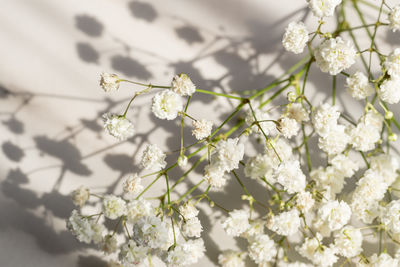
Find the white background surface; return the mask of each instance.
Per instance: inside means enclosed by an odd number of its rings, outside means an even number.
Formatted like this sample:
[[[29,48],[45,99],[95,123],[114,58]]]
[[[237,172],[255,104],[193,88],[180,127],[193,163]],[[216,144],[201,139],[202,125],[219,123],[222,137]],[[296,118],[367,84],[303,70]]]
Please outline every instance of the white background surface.
[[[178,148],[178,127],[173,123],[159,120],[150,114],[151,95],[140,97],[127,116],[134,122],[137,133],[131,140],[120,144],[103,132],[100,117],[106,111],[122,112],[131,93],[136,87],[124,85],[118,93],[108,96],[98,87],[99,74],[103,71],[114,72],[132,80],[168,85],[173,75],[182,72],[188,73],[199,88],[218,91],[233,91],[262,88],[302,57],[282,53],[281,40],[284,29],[289,22],[307,17],[307,24],[315,26],[316,20],[307,13],[304,1],[296,0],[269,1],[265,0],[128,1],[94,0],[77,1],[25,0],[2,0],[0,11],[0,139],[2,147],[0,174],[1,183],[0,202],[2,214],[0,218],[0,266],[105,266],[105,262],[95,256],[90,248],[78,243],[65,228],[65,221],[73,208],[68,194],[79,185],[84,185],[96,192],[112,191],[114,183],[131,172],[139,171],[137,157],[144,143],[156,143],[169,152]],[[197,266],[214,266],[219,250],[244,245],[243,241],[235,241],[225,236],[216,222],[221,214],[218,210],[211,217],[206,208],[201,214],[207,234],[203,235],[208,251],[207,256]],[[211,103],[212,97],[201,95],[194,97],[190,115],[220,121],[226,117],[233,104],[224,100]],[[325,99],[330,89],[330,78],[313,67],[311,71],[311,92],[315,99]],[[228,185],[229,198],[223,193],[215,193],[214,197],[232,209],[240,202],[241,189],[235,184]],[[355,119],[361,111],[361,105],[348,98],[341,87],[338,96],[342,105],[352,106],[350,115]],[[388,43],[387,50],[399,44],[399,35],[380,31],[379,38]],[[187,134],[188,143],[195,141]],[[118,183],[115,193],[121,188]]]

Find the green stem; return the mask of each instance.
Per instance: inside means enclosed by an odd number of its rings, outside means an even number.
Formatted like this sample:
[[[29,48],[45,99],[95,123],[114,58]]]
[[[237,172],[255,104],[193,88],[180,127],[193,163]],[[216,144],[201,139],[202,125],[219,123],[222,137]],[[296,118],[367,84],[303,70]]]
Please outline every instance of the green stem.
[[[216,96],[222,96],[228,98],[239,100],[243,100],[243,98],[239,96],[234,96],[222,93],[218,93],[210,91],[200,89],[196,89],[196,92],[207,94],[213,95]]]

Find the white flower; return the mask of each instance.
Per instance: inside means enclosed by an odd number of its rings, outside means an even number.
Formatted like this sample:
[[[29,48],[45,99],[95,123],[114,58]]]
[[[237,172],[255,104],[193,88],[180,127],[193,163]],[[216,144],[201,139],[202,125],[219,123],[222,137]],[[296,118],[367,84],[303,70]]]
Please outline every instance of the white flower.
[[[230,171],[234,169],[237,169],[239,164],[240,160],[242,160],[244,155],[244,145],[241,143],[237,143],[239,142],[239,138],[229,138],[226,140],[222,140],[217,143],[214,156],[216,156],[219,160],[221,165],[225,171]]]
[[[248,110],[245,119],[246,125],[251,126],[250,128],[250,132],[254,132],[260,134],[263,132],[267,135],[269,135],[275,130],[276,126],[274,122],[267,120],[271,120],[269,113],[258,108],[257,108],[255,109],[254,110],[254,115],[252,109]],[[256,121],[257,119],[258,124],[257,126]],[[260,129],[261,127],[262,131]]]
[[[318,147],[328,154],[331,155],[335,155],[340,153],[344,151],[350,141],[350,137],[349,136],[345,131],[345,127],[342,125],[336,125],[336,127],[333,127],[324,137],[320,137],[319,140]]]
[[[320,18],[333,16],[336,6],[340,4],[342,0],[307,0],[310,8],[314,15],[315,16]]]
[[[130,223],[134,223],[140,218],[149,216],[153,214],[153,208],[150,202],[142,198],[138,198],[140,199],[131,200],[131,201],[127,203],[126,207],[127,211],[126,213],[127,217],[127,221]]]
[[[73,202],[74,204],[81,207],[86,203],[90,196],[90,194],[89,189],[83,186],[80,187],[72,192],[72,196]]]
[[[195,86],[187,74],[182,73],[178,75],[175,75],[172,81],[171,88],[171,90],[178,94],[182,96],[190,96],[196,91],[196,87]]]
[[[134,197],[141,193],[142,192],[144,188],[141,184],[141,177],[139,176],[135,173],[127,177],[123,184],[123,191],[130,196]]]
[[[398,267],[400,264],[399,260],[397,259],[393,259],[389,254],[385,253],[382,253],[378,256],[376,253],[369,257],[369,262],[368,267]]]
[[[379,174],[387,185],[391,185],[396,179],[397,177],[397,172],[399,168],[399,163],[398,159],[388,154],[381,154],[370,158],[370,168]]]
[[[112,195],[108,195],[104,197],[103,202],[103,211],[105,216],[110,219],[116,219],[121,216],[126,214],[126,202],[122,199],[119,197]]]
[[[381,222],[392,232],[397,234],[400,233],[400,222],[399,218],[400,210],[400,200],[393,200],[385,207],[380,217],[381,217]]]
[[[229,213],[229,217],[221,223],[223,227],[229,236],[238,236],[247,230],[250,226],[248,219],[249,219],[249,215],[247,211],[243,210],[234,210],[230,212]]]
[[[298,209],[303,213],[307,213],[308,212],[313,208],[315,201],[310,192],[303,191],[305,192],[301,192],[296,195],[296,200],[295,204]]]
[[[315,180],[318,188],[321,189],[328,191],[327,193],[330,193],[332,198],[335,198],[335,194],[339,193],[342,191],[344,184],[344,177],[343,173],[336,170],[333,166],[329,166],[325,168],[324,168],[320,166],[320,167],[313,170],[310,174],[312,180]]]
[[[395,77],[397,78],[391,78],[386,80],[380,85],[379,92],[379,96],[381,99],[389,104],[395,104],[399,103],[400,99],[400,77]]]
[[[335,170],[341,173],[346,178],[352,177],[354,174],[359,168],[358,163],[353,161],[350,157],[343,154],[339,154],[334,157],[329,159],[329,163],[333,166]]]
[[[147,216],[145,217],[139,218],[133,226],[133,234],[132,236],[138,245],[152,248],[156,249],[157,248],[163,248],[169,239],[168,234],[169,236],[168,229],[166,223],[159,218],[155,216]]]
[[[198,215],[199,211],[195,206],[193,201],[189,201],[179,207],[179,213],[187,220],[195,217]]]
[[[301,192],[304,191],[306,183],[306,178],[301,169],[300,164],[298,160],[293,160],[289,161],[285,161],[280,164],[275,173],[277,182],[281,184],[288,192],[290,194],[297,192]]]
[[[300,127],[297,121],[288,117],[283,117],[278,120],[279,124],[277,127],[278,130],[282,133],[284,137],[289,138],[290,138],[293,136],[297,135],[298,131],[299,131]]]
[[[149,170],[149,169],[158,171],[166,167],[167,164],[165,160],[166,156],[166,154],[155,144],[147,144],[143,152],[141,159],[141,164],[145,169]]]
[[[347,258],[351,258],[356,256],[362,252],[362,248],[363,236],[361,232],[361,230],[357,229],[352,226],[345,226],[345,227],[335,234],[335,247],[340,255]]]
[[[188,163],[188,157],[187,157],[184,155],[180,155],[178,158],[177,162],[178,166],[183,167],[185,167]]]
[[[73,210],[71,215],[67,221],[67,227],[71,232],[80,242],[91,243],[92,241],[97,244],[102,241],[102,234],[104,230],[104,225],[98,224],[79,214],[77,210]]]
[[[308,113],[302,105],[301,103],[289,103],[291,104],[287,105],[286,116],[292,119],[294,119],[299,123],[307,121],[309,121],[309,117]]]
[[[254,260],[257,264],[270,261],[276,256],[277,250],[276,246],[273,240],[270,239],[268,235],[262,234],[264,235],[259,235],[254,238],[249,244],[249,254],[250,258]]]
[[[148,252],[149,254],[149,249],[145,247],[139,246],[132,240],[129,240],[129,242],[121,247],[121,250],[119,254],[119,258],[124,267],[134,267],[138,265],[144,261],[147,257]]]
[[[182,111],[183,107],[183,105],[181,97],[176,93],[170,90],[167,89],[158,93],[153,97],[152,110],[152,111],[157,118],[162,119],[171,120],[175,119],[178,115],[178,113]]]
[[[285,33],[283,37],[282,43],[286,50],[292,52],[296,54],[302,53],[307,43],[309,38],[307,29],[304,23],[302,22],[291,22],[287,27]]]
[[[364,99],[369,96],[371,96],[374,92],[374,88],[369,84],[368,77],[366,76],[361,72],[358,71],[346,79],[346,83],[347,91],[353,98],[360,100]]]
[[[276,181],[272,180],[271,182],[272,175],[275,167],[271,158],[268,154],[257,154],[255,157],[249,158],[245,165],[244,172],[246,176],[251,178],[254,179],[260,179],[264,177],[270,182],[273,183]]]
[[[268,222],[267,227],[271,230],[281,235],[285,236],[289,236],[298,232],[298,230],[301,224],[301,219],[300,221],[299,213],[297,209],[292,209],[292,210],[285,212],[283,212],[276,216],[272,216]]]
[[[178,243],[176,247],[169,251],[166,260],[169,266],[179,267],[191,265],[197,263],[200,258],[203,257],[205,249],[204,247],[204,243],[202,239],[196,239],[194,240],[190,240],[183,242]]]
[[[250,228],[247,229],[245,233],[242,234],[242,236],[248,239],[250,239],[257,235],[263,234],[264,233],[265,221],[264,219],[255,219],[257,220],[252,220],[250,223]]]
[[[225,172],[224,166],[219,162],[222,162],[218,159],[213,159],[210,164],[205,167],[204,173],[204,177],[208,183],[209,184],[215,188],[219,188],[223,187],[226,183]]]
[[[200,220],[196,217],[195,217],[188,219],[184,222],[182,226],[182,233],[189,237],[200,237],[203,230]]]
[[[101,75],[100,81],[100,85],[106,93],[107,92],[116,91],[119,89],[120,81],[119,77],[115,74],[105,73],[103,72]]]
[[[327,267],[332,266],[339,258],[335,256],[336,250],[333,248],[322,245],[319,240],[323,239],[318,232],[315,237],[310,238],[306,238],[301,246],[296,248],[299,253],[303,256],[312,261],[316,266],[323,267]]]
[[[115,114],[107,113],[102,115],[103,119],[104,125],[105,130],[111,135],[118,139],[120,141],[126,140],[134,135],[134,127],[132,123],[127,119],[123,116],[122,116]]]
[[[322,72],[328,72],[332,75],[335,75],[348,68],[354,64],[356,56],[356,51],[352,45],[348,42],[344,42],[339,36],[335,38],[331,38],[322,42],[315,50],[315,56],[316,62],[318,66]]]
[[[339,201],[335,200],[336,201],[330,201],[320,207],[318,211],[317,221],[314,225],[320,230],[323,235],[329,235],[330,231],[340,230],[350,219],[352,212],[350,207],[347,203],[343,201]]]
[[[101,242],[101,246],[102,250],[107,254],[110,254],[116,252],[118,248],[117,245],[117,239],[112,235],[106,235],[103,239],[102,244]]]
[[[330,130],[336,127],[338,118],[340,117],[340,113],[338,110],[337,106],[332,106],[327,103],[323,103],[325,104],[320,104],[313,113],[312,121],[315,129],[319,136],[325,136]]]
[[[197,140],[201,140],[209,136],[210,136],[212,129],[213,122],[203,119],[200,120],[196,120],[192,121],[192,128],[193,126],[192,134]]]
[[[397,5],[393,7],[389,14],[388,19],[390,23],[390,25],[389,26],[392,31],[395,32],[398,30],[400,30],[400,5]]]
[[[274,167],[275,168],[277,168],[280,163],[280,160],[285,161],[287,161],[293,158],[292,147],[288,144],[286,140],[282,138],[279,138],[279,139],[271,141],[270,143],[267,143],[265,153],[269,156]],[[277,153],[279,155],[279,159],[277,155]]]
[[[218,263],[223,267],[245,267],[245,263],[244,259],[246,258],[247,254],[248,253],[238,252],[240,251],[227,250],[218,256]]]
[[[384,67],[386,68],[388,74],[393,78],[400,78],[400,48],[396,48],[387,56],[384,63]],[[400,16],[400,11],[399,14]]]

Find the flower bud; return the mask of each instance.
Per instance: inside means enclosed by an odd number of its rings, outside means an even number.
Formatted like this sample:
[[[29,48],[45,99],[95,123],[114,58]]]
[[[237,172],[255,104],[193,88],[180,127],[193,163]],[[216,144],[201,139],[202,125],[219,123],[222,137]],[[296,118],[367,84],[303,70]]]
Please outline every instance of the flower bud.
[[[393,117],[393,112],[389,111],[386,111],[385,114],[385,119],[387,120],[391,120]]]
[[[295,92],[291,91],[292,92],[288,92],[287,95],[287,100],[290,102],[294,102],[297,98],[297,94]]]

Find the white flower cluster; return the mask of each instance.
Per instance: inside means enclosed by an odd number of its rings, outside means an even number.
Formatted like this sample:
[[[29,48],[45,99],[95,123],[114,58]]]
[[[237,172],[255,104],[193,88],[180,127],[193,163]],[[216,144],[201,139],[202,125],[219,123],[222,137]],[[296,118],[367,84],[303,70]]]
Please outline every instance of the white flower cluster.
[[[166,154],[155,144],[147,144],[145,148],[142,155],[141,160],[141,164],[145,169],[149,170],[153,170],[157,171],[163,169],[167,164],[165,160],[166,156]]]
[[[356,55],[356,51],[352,45],[348,42],[343,41],[341,37],[337,37],[335,38],[331,38],[324,41],[315,49],[315,56],[316,62],[319,68],[324,72],[328,72],[332,75],[335,75],[346,69],[350,67],[355,63]]]
[[[115,114],[107,113],[103,115],[104,127],[107,132],[111,135],[118,139],[120,141],[126,140],[134,135],[134,127],[133,125],[126,117]]]
[[[196,91],[196,87],[188,76],[187,74],[183,74],[182,72],[182,74],[174,76],[171,86],[172,91],[182,96],[190,96]]]
[[[105,92],[109,92],[116,91],[119,89],[120,81],[119,77],[115,74],[106,73],[102,73],[101,76],[100,81],[100,85],[103,89]]]
[[[370,85],[367,77],[361,72],[358,71],[346,79],[347,85],[346,83],[348,93],[356,99],[361,100],[372,95],[374,92],[374,88]]]
[[[303,52],[306,45],[309,39],[308,34],[307,28],[303,22],[292,22],[287,26],[286,31],[283,37],[282,43],[285,49],[296,54],[299,54]]]
[[[239,167],[239,161],[243,159],[244,153],[244,145],[240,143],[238,138],[233,139],[229,138],[229,139],[218,142],[216,146],[211,155],[210,162],[205,168],[205,177],[208,183],[212,186],[218,188],[223,186],[226,182],[225,176],[225,172],[229,172]]]
[[[336,6],[337,6],[343,1],[341,0],[307,0],[308,2],[309,7],[314,15],[315,16],[320,18],[333,16]]]

